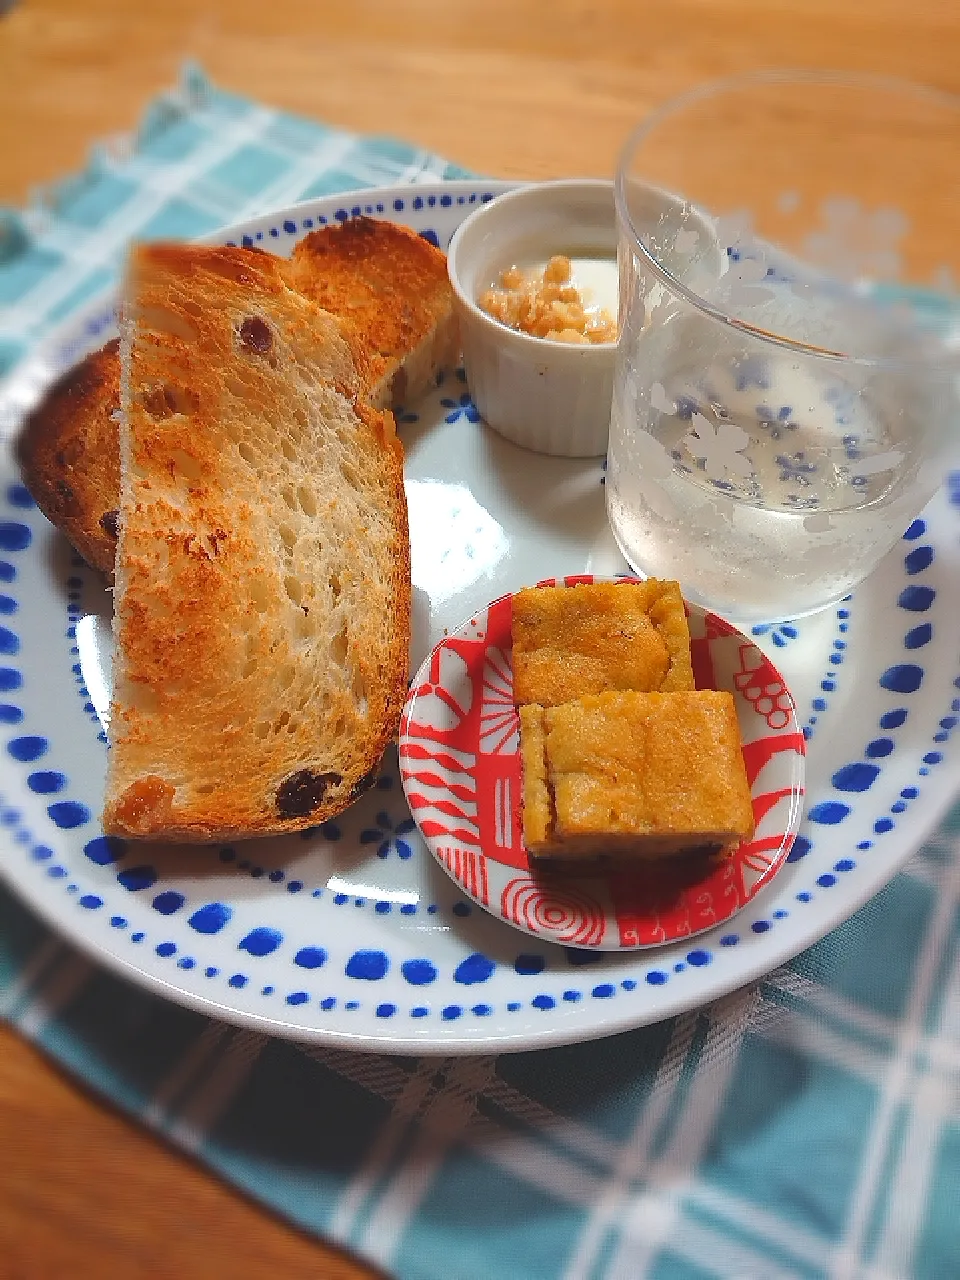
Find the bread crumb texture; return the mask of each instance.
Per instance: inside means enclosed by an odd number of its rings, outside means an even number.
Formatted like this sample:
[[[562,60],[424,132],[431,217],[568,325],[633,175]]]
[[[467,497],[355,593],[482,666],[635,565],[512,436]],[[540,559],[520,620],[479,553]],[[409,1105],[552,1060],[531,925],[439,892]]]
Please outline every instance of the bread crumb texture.
[[[433,384],[442,366],[454,364],[459,351],[459,334],[445,254],[411,229],[383,220],[360,216],[313,232],[297,243],[287,270],[292,286],[340,319],[365,381],[369,403],[378,408],[412,402]]]
[[[366,784],[398,722],[406,683],[409,640],[410,570],[401,449],[391,416],[366,406],[355,361],[337,320],[287,285],[277,259],[238,249],[156,244],[133,251],[122,328],[121,498],[114,620],[116,655],[104,830],[186,841],[266,835],[312,825],[342,810]]]

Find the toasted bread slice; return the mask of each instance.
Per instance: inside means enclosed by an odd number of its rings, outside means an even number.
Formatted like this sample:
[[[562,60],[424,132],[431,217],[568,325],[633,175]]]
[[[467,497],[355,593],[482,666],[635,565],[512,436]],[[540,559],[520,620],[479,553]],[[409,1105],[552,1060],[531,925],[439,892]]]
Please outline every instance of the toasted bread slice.
[[[391,415],[368,407],[355,361],[335,319],[288,286],[280,260],[241,249],[151,244],[131,254],[122,330],[121,496],[114,621],[116,648],[103,830],[120,835],[186,841],[233,839],[288,832],[321,822],[344,809],[365,786],[399,720],[408,672],[410,595],[409,551],[401,450]]]
[[[382,220],[360,216],[311,233],[296,245],[290,263],[290,280],[301,292],[347,323],[347,335],[368,371],[368,399],[377,409],[412,402],[433,384],[440,369],[454,362],[459,352],[459,337],[445,254],[413,230]]]
[[[53,524],[60,528],[88,563],[106,575],[112,575],[116,546],[119,468],[116,413],[119,409],[119,340],[114,340],[89,355],[57,381],[34,412],[27,419],[16,442],[16,452],[25,483],[41,510]]]
[[[458,355],[459,339],[444,254],[412,231],[380,220],[359,218],[315,231],[296,246],[292,261],[276,259],[291,285],[340,318],[363,382],[363,396],[375,409],[412,402],[433,384],[441,366],[452,364]],[[93,567],[112,577],[116,547],[114,514],[119,504],[119,462],[115,414],[119,408],[119,357],[117,340],[89,356],[51,390],[25,426],[17,446],[25,482],[43,512],[67,537]]]

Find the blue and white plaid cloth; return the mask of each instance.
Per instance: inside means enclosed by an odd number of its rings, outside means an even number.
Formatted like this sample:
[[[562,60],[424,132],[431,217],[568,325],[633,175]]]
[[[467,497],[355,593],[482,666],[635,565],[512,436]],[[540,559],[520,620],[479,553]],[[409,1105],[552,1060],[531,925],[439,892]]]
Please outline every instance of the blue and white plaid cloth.
[[[846,1280],[960,1277],[960,806],[896,880],[853,919],[787,967],[703,1010],[598,1043],[497,1058],[403,1058],[300,1047],[215,1022],[132,987],[79,956],[0,889],[0,1013],[77,1077],[302,1227],[353,1248],[402,1280],[538,1280],[677,1280],[829,1277]],[[0,373],[73,309],[112,280],[122,248],[132,235],[192,236],[258,211],[334,190],[460,174],[442,159],[387,139],[361,138],[288,116],[213,88],[194,70],[176,90],[151,106],[137,135],[97,150],[85,172],[42,194],[29,212],[0,214]]]

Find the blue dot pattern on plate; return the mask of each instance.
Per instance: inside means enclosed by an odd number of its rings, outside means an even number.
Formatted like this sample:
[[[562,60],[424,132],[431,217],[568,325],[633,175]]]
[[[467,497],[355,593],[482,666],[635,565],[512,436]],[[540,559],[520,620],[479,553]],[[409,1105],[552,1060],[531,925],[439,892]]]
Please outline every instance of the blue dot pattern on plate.
[[[390,964],[387,954],[380,950],[367,949],[354,952],[347,962],[345,972],[348,977],[373,981],[383,978],[389,970]]]
[[[909,620],[910,615],[929,612],[936,599],[937,589],[928,583],[910,582],[897,596],[897,606],[906,620],[903,633],[904,660],[890,665],[879,675],[878,688],[898,701],[882,712],[876,727],[880,732],[864,744],[862,760],[852,761],[835,770],[831,778],[832,788],[841,793],[863,793],[868,791],[881,775],[882,767],[875,762],[895,755],[896,739],[891,734],[908,722],[909,701],[923,686],[925,671],[919,658],[922,650],[933,640],[934,628],[929,621],[919,624]],[[933,546],[921,541],[928,530],[921,517],[913,522],[903,538],[907,544],[917,544],[903,556],[904,573],[909,578],[917,578],[934,566],[936,558]],[[839,798],[815,803],[808,812],[807,821],[815,825],[838,826],[853,812],[852,806]],[[873,825],[873,835],[882,835],[896,827],[896,820],[919,795],[918,788],[905,788],[887,813],[876,816]],[[958,722],[955,714],[941,718],[935,742],[945,742]],[[942,753],[935,750],[927,753],[918,772],[921,777],[942,760]],[[805,837],[798,837],[799,858],[809,852],[812,843]],[[828,876],[818,881],[818,888],[831,888],[836,882],[836,877]],[[860,841],[860,848],[870,848],[872,840]],[[809,893],[805,901],[813,900]]]
[[[837,691],[838,671],[846,656],[847,642],[845,638],[849,630],[851,614],[846,598],[836,610],[835,618],[836,634],[831,643],[831,650],[826,664],[828,668],[821,677],[818,694],[812,699],[810,712],[802,728],[804,738],[808,741],[813,738],[817,726],[824,713],[829,709],[829,699]],[[782,625],[773,630],[772,637],[775,644],[785,645],[786,639],[796,639],[800,632],[795,626]],[[762,626],[754,628],[754,634],[762,634],[772,628]]]
[[[485,982],[493,975],[496,967],[495,962],[481,954],[471,954],[456,967],[454,974],[454,981],[466,985]]]
[[[222,930],[232,917],[233,912],[231,907],[225,904],[217,902],[212,902],[199,907],[190,917],[188,922],[190,926],[200,934],[208,935],[215,934]]]
[[[431,960],[424,958],[422,959],[410,959],[403,962],[401,966],[402,975],[408,983],[417,986],[432,984],[438,978],[438,970]]]
[[[148,865],[143,865],[125,869],[118,873],[117,880],[124,888],[134,893],[150,888],[156,883],[158,876],[156,869]]]
[[[247,933],[238,945],[239,949],[247,952],[252,956],[260,957],[268,955],[275,951],[283,941],[283,935],[278,929],[266,927],[258,927]]]

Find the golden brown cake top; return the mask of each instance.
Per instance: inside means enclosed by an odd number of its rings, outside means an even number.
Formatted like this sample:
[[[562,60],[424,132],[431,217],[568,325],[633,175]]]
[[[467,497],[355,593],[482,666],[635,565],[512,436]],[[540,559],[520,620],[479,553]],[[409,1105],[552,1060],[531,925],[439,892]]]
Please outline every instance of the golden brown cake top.
[[[611,692],[588,696],[553,708],[525,707],[520,710],[525,779],[525,842],[533,855],[584,856],[611,853],[658,856],[700,846],[728,846],[753,833],[753,814],[733,697],[727,692],[705,690],[668,693]]]
[[[694,689],[688,625],[678,583],[649,579],[641,583],[600,583],[524,589],[513,597],[513,657],[515,702],[553,706],[604,690],[665,691]]]

